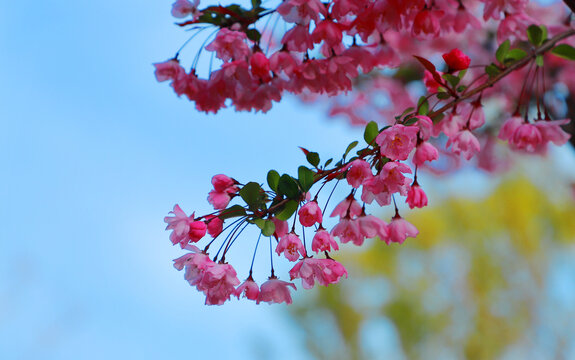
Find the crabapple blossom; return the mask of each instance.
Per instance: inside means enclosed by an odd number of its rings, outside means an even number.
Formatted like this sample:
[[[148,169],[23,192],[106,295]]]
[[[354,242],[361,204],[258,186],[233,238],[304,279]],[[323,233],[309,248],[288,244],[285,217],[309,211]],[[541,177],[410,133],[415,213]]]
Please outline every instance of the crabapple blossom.
[[[412,210],[415,207],[420,208],[424,207],[428,205],[428,201],[427,197],[425,193],[417,183],[414,183],[410,188],[407,195],[406,202]]]
[[[361,206],[355,199],[352,194],[347,197],[335,207],[330,216],[331,217],[340,216],[340,220],[347,217],[355,217],[361,214],[362,210]]]
[[[321,224],[323,219],[321,210],[319,206],[316,201],[310,201],[300,208],[298,212],[300,222],[303,226],[308,227],[312,226],[317,223]]]
[[[360,231],[362,235],[368,238],[379,237],[380,239],[385,241],[389,236],[389,231],[387,223],[381,219],[375,216],[371,215],[366,215],[358,218],[358,222]]]
[[[449,52],[442,55],[443,59],[451,70],[455,71],[464,70],[468,68],[470,64],[471,59],[464,53],[460,49],[456,48]]]
[[[418,145],[414,154],[413,158],[413,162],[416,166],[420,166],[424,164],[424,162],[437,160],[439,158],[439,154],[437,148],[429,142],[425,141]]]
[[[170,213],[175,215],[172,217],[165,217],[164,220],[167,224],[166,230],[174,230],[170,236],[170,239],[174,245],[179,243],[183,249],[189,242],[197,242],[207,233],[207,225],[202,221],[198,221],[194,220],[194,213],[188,218],[180,207],[176,204]]]
[[[380,147],[382,155],[387,157],[392,160],[406,160],[416,144],[417,136],[419,129],[414,126],[406,126],[399,124],[391,127],[383,131],[377,136],[376,141]]]
[[[286,258],[290,261],[295,261],[299,259],[300,255],[305,257],[306,253],[303,244],[300,239],[295,233],[291,232],[281,238],[277,245],[276,249],[276,253],[279,255],[283,253]]]
[[[258,305],[261,302],[276,303],[280,303],[285,302],[287,305],[292,303],[291,293],[290,295],[289,286],[296,290],[296,286],[292,283],[286,282],[278,279],[274,277],[270,277],[270,279],[263,283],[260,287],[260,292],[256,301]]]
[[[416,227],[398,215],[393,217],[393,218],[388,227],[389,231],[389,236],[386,240],[387,244],[393,243],[397,243],[402,244],[407,237],[416,237],[419,232]]]
[[[165,220],[171,241],[189,252],[173,260],[175,269],[184,271],[184,279],[204,294],[207,305],[221,305],[233,296],[266,303],[292,303],[289,287],[296,289],[295,284],[277,279],[273,260],[297,262],[289,272],[291,280],[300,278],[305,289],[339,282],[348,271],[329,256],[339,249],[338,241],[362,246],[366,239],[377,237],[391,245],[419,235],[416,227],[400,216],[397,204],[404,202],[412,209],[428,206],[427,196],[416,180],[419,171],[445,175],[463,166],[475,166],[493,173],[507,170],[515,155],[505,149],[546,156],[549,142],[559,146],[568,142],[571,105],[575,100],[575,82],[571,75],[575,70],[575,28],[565,5],[548,6],[526,0],[468,0],[464,1],[386,0],[283,0],[275,6],[258,0],[251,1],[252,9],[237,4],[199,7],[199,0],[176,0],[172,6],[172,15],[183,20],[176,24],[193,33],[170,59],[153,64],[157,82],[168,82],[177,95],[194,103],[197,111],[217,113],[221,108],[232,107],[237,111],[269,112],[274,103],[291,94],[308,103],[323,103],[329,116],[347,119],[351,125],[364,127],[363,138],[349,144],[341,156],[322,160],[319,153],[303,149],[307,164],[298,167],[297,176],[269,170],[266,184],[260,179],[240,182],[224,174],[214,175],[207,200],[215,210],[202,216],[188,215],[176,204]],[[254,265],[262,256],[269,255],[269,278],[261,286],[252,279]],[[254,251],[249,269],[236,267],[234,246]],[[183,59],[183,49],[198,35],[203,46],[192,59]],[[395,215],[389,224],[377,216],[378,206],[394,206]],[[336,185],[347,187],[347,197],[337,201]],[[252,140],[278,135],[253,132]],[[249,275],[241,285],[237,274],[244,271]],[[247,234],[246,227],[258,231],[257,239]],[[564,0],[571,11],[575,11],[574,1]],[[294,233],[299,218],[301,237]],[[269,29],[270,20],[281,25]],[[207,63],[204,49],[211,53]],[[323,251],[326,259],[316,258]],[[310,247],[305,242],[313,235]],[[329,210],[330,219],[322,217]]]
[[[171,12],[173,17],[180,18],[184,18],[191,15],[195,21],[202,14],[198,10],[199,0],[194,0],[191,2],[188,0],[176,0],[172,6],[172,10]]]
[[[312,243],[312,251],[318,253],[324,251],[339,250],[339,246],[333,237],[329,232],[322,228],[320,228],[315,234]]]
[[[446,146],[448,147],[452,144],[452,152],[455,154],[462,154],[466,160],[470,160],[480,149],[480,145],[478,139],[468,130],[464,130],[457,133],[448,139]]]
[[[359,188],[364,181],[372,175],[371,165],[364,160],[358,159],[350,163],[350,167],[346,176],[346,179],[349,185],[355,188]]]
[[[259,286],[257,285],[251,277],[247,278],[242,284],[235,289],[234,294],[238,299],[242,294],[247,298],[254,301],[258,299],[260,292]]]
[[[330,284],[339,282],[340,278],[345,275],[347,278],[347,270],[338,262],[332,259],[326,259],[304,258],[295,265],[289,272],[291,280],[298,278],[302,278],[302,285],[304,289],[311,289],[315,285],[315,281],[324,286],[328,286]]]

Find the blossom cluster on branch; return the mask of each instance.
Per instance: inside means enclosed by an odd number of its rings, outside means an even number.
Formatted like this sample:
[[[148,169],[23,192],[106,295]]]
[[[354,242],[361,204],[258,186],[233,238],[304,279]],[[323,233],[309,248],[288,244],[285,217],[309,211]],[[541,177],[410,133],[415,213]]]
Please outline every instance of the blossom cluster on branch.
[[[302,148],[308,164],[299,167],[297,177],[271,170],[267,178],[267,190],[257,181],[242,182],[222,174],[214,176],[208,199],[215,211],[202,216],[188,215],[177,205],[166,219],[172,243],[190,251],[174,261],[175,268],[185,271],[185,279],[206,295],[206,304],[222,304],[234,295],[259,302],[291,303],[290,288],[297,289],[294,283],[280,280],[274,272],[272,251],[295,264],[289,272],[290,280],[300,279],[303,288],[337,283],[348,271],[330,255],[339,249],[338,241],[362,246],[366,238],[378,237],[387,244],[400,244],[419,233],[416,227],[401,217],[396,202],[403,198],[411,209],[427,206],[428,199],[417,177],[418,169],[435,170],[430,164],[476,159],[480,167],[492,171],[505,162],[498,157],[494,146],[505,140],[513,151],[545,155],[549,143],[564,145],[571,137],[562,128],[570,119],[553,119],[557,113],[547,97],[566,69],[574,69],[575,49],[571,46],[575,32],[565,8],[555,6],[552,11],[524,0],[408,0],[342,0],[322,1],[284,0],[274,8],[263,8],[261,1],[253,0],[251,10],[238,5],[199,7],[199,1],[178,0],[173,4],[172,15],[188,20],[178,25],[194,29],[196,35],[208,28],[216,29],[206,40],[205,49],[220,60],[219,67],[204,78],[197,75],[197,60],[187,72],[180,63],[179,52],[170,60],[155,64],[157,81],[170,81],[175,92],[194,102],[198,111],[215,112],[229,104],[240,110],[267,111],[288,92],[309,100],[325,96],[337,99],[349,92],[352,102],[333,105],[331,115],[344,114],[354,123],[365,125],[363,146],[354,140],[333,165],[333,159],[322,162],[318,153]],[[226,261],[226,254],[249,225],[260,228],[249,273],[242,283],[234,267]],[[410,76],[419,84],[420,99],[411,101],[410,95],[392,97],[386,113],[374,111],[376,105],[366,96],[381,92],[401,94]],[[269,239],[271,267],[268,280],[258,285],[251,271],[262,236]],[[326,230],[324,220],[335,186],[344,181],[351,189],[329,214],[337,223]],[[388,222],[366,212],[366,204],[393,205],[396,213]],[[483,103],[503,98],[500,121],[487,123]],[[289,25],[273,47],[275,31],[259,25],[266,17],[268,25],[273,16]],[[216,242],[220,248],[211,258],[208,250]],[[575,88],[573,76],[563,83],[570,89]],[[333,183],[331,193],[324,198],[326,184]],[[466,47],[461,43],[467,36],[473,41]],[[530,15],[541,8],[541,16],[536,19]],[[196,245],[209,237],[203,250]],[[489,41],[489,34],[495,34],[496,40]],[[357,109],[370,110],[360,115]]]

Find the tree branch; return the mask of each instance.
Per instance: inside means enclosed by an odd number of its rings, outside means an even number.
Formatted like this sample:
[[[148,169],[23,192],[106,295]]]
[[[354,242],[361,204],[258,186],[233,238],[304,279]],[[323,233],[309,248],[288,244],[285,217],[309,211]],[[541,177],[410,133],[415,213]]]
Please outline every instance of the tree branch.
[[[453,107],[459,103],[481,92],[487,88],[492,86],[514,71],[524,66],[534,59],[539,55],[551,50],[555,46],[557,42],[569,37],[575,35],[575,29],[570,29],[557,35],[546,42],[529,55],[506,68],[500,73],[485,83],[465,94],[459,98],[451,101],[439,109],[427,115],[431,118],[438,115]],[[564,0],[571,2],[575,7],[575,0]]]

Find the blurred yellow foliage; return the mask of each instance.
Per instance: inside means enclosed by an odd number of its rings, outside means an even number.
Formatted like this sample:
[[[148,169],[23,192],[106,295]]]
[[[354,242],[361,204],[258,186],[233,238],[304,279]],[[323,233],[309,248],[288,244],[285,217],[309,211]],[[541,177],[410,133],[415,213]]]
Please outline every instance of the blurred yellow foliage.
[[[338,258],[349,270],[349,279],[328,288],[314,289],[295,302],[291,312],[307,336],[309,348],[316,358],[335,359],[372,359],[381,358],[438,359],[551,358],[567,358],[570,346],[574,350],[575,321],[565,322],[566,317],[575,320],[575,305],[560,307],[561,299],[553,294],[559,290],[575,298],[575,279],[571,279],[571,287],[553,281],[553,274],[575,264],[575,204],[571,198],[562,203],[551,202],[543,191],[523,177],[502,182],[488,197],[481,199],[450,198],[442,203],[413,213],[408,219],[420,229],[418,239],[409,239],[402,245],[387,246],[379,240],[371,240],[366,251],[342,252]],[[370,339],[375,331],[368,330],[374,326],[379,329],[376,340]],[[560,257],[569,254],[567,265]]]

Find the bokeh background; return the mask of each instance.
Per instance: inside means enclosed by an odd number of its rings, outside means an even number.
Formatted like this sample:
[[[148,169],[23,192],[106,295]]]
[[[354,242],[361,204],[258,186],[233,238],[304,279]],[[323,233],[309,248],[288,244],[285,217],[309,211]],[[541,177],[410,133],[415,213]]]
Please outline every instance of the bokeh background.
[[[188,212],[210,212],[206,199],[212,174],[225,173],[240,179],[264,179],[269,167],[293,173],[304,158],[296,146],[308,147],[327,156],[336,156],[362,131],[327,119],[324,111],[289,98],[264,115],[223,111],[216,116],[200,115],[188,101],[177,98],[166,84],[155,83],[152,64],[170,58],[189,35],[174,26],[170,11],[171,1],[78,1],[54,0],[38,2],[2,2],[0,15],[0,359],[148,359],[169,358],[264,359],[363,358],[367,359],[440,358],[575,359],[575,249],[574,208],[569,186],[575,167],[573,149],[553,150],[554,161],[523,159],[512,173],[499,179],[470,170],[462,171],[449,182],[426,177],[432,207],[411,217],[423,234],[401,247],[390,247],[373,240],[361,251],[348,247],[339,260],[349,266],[350,278],[328,290],[299,291],[291,308],[234,301],[220,307],[205,307],[203,296],[190,287],[170,264],[182,251],[170,245],[163,218],[176,202]],[[250,256],[252,243],[249,249],[236,256]]]

